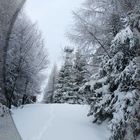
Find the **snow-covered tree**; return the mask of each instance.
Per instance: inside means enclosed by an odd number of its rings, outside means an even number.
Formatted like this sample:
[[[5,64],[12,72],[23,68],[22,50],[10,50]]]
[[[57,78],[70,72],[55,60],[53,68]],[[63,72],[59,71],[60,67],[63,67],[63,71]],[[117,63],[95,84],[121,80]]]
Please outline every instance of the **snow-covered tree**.
[[[58,74],[57,70],[57,66],[55,64],[54,66],[49,77],[47,85],[45,90],[44,97],[43,101],[46,103],[52,103],[53,101],[53,96],[56,89],[57,77],[57,72]]]
[[[65,58],[64,62],[65,61],[60,70],[58,74],[58,77],[56,86],[56,90],[53,98],[53,102],[58,103],[76,103],[77,101],[77,97],[74,90],[74,80],[73,67],[73,63],[72,59],[73,61],[72,55],[73,57],[73,49],[69,48],[71,47],[66,47],[64,51],[65,51]]]
[[[6,0],[4,1],[0,1],[0,13],[1,11],[0,20],[0,50],[1,48],[0,53],[0,66],[1,64],[0,71],[0,101],[8,106],[8,100],[9,100],[7,95],[8,93],[6,91],[6,65],[7,53],[9,46],[10,37],[13,29],[13,27],[20,12],[25,2],[25,0],[17,1]]]
[[[74,77],[75,83],[78,87],[77,88],[84,84],[84,83],[88,81],[88,71],[86,67],[87,63],[85,58],[83,54],[82,53],[79,48],[78,48],[75,54],[75,58],[73,67],[74,69]],[[77,90],[78,92],[78,89]]]
[[[121,30],[115,37],[110,47],[110,54],[111,58],[104,58],[99,72],[97,77],[92,81],[90,81],[88,85],[91,92],[91,101],[92,99],[91,109],[89,115],[94,115],[94,122],[102,123],[103,121],[107,119],[109,120],[109,124],[112,134],[110,140],[135,140],[139,134],[140,126],[139,120],[140,114],[139,115],[140,109],[139,111],[140,103],[140,46],[140,14],[139,9],[128,14],[129,19],[124,29]]]
[[[86,94],[87,93],[83,94],[80,92],[79,91],[82,86],[89,80],[90,74],[88,69],[88,67],[89,69],[87,60],[86,56],[82,50],[81,51],[79,47],[78,47],[74,55],[75,55],[73,66],[74,82],[74,89],[73,89],[77,94],[77,103],[83,104],[81,103],[86,103]]]
[[[40,93],[40,88],[41,84],[40,73],[41,70],[46,68],[47,66],[48,60],[46,50],[40,33],[37,28],[35,24],[32,24],[30,20],[23,14],[21,14],[14,26],[9,45],[10,46],[8,50],[7,60],[6,79],[6,87],[9,106],[9,108],[12,104],[17,106],[19,102],[24,104],[26,103],[25,99],[22,103],[22,98],[26,96],[28,98],[29,97],[35,96]]]
[[[101,57],[108,55],[109,58],[109,47],[111,44],[111,42],[115,35],[124,27],[127,20],[126,16],[128,12],[132,10],[137,6],[140,4],[140,0],[90,0],[86,0],[78,11],[74,12],[74,25],[72,29],[68,32],[68,38],[78,46],[82,49],[89,50],[88,53],[88,57],[90,57],[91,62],[90,64],[91,68],[90,68],[92,73],[96,72],[99,70],[99,66],[101,62]]]
[[[100,64],[101,60],[98,55],[101,54],[101,57],[105,55],[109,57],[109,51],[108,53],[109,47],[108,47],[111,43],[111,41],[114,35],[117,32],[121,29],[122,25],[121,26],[120,16],[117,16],[118,12],[117,10],[113,10],[116,8],[113,8],[115,4],[114,4],[113,0],[99,0],[87,0],[82,6],[82,7],[79,11],[75,12],[74,13],[74,22],[75,20],[74,26],[68,34],[68,38],[76,44],[80,49],[85,51],[88,55],[86,56],[89,57],[90,63],[88,63],[91,68],[91,73],[97,72]],[[116,13],[116,16],[112,14],[113,12]]]

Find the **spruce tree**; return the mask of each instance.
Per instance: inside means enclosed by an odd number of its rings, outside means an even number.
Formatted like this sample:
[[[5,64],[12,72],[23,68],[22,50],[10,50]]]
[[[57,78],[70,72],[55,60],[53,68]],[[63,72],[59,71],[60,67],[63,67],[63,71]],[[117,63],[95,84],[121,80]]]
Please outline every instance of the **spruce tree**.
[[[135,140],[140,133],[140,108],[140,52],[140,14],[139,10],[129,13],[129,20],[124,29],[119,32],[114,39],[110,48],[110,54],[111,58],[104,58],[97,78],[94,81],[90,82],[89,81],[90,89],[92,92],[92,99],[93,101],[91,105],[91,109],[89,115],[94,115],[94,122],[101,123],[108,118],[112,134],[110,140]]]
[[[89,77],[88,65],[87,62],[86,57],[83,51],[82,53],[82,50],[80,50],[79,46],[76,52],[75,51],[75,56],[73,69],[74,73],[74,90],[77,94],[77,103],[82,104],[82,103],[86,103],[87,101],[88,94],[84,92],[80,92],[80,88],[88,81]]]
[[[52,103],[53,101],[53,96],[56,89],[57,77],[57,67],[55,64],[52,70],[49,78],[48,81],[45,91],[44,97],[43,101],[46,103]]]
[[[53,98],[53,102],[56,103],[69,103],[74,104],[76,101],[77,96],[75,96],[75,93],[73,89],[74,89],[74,85],[73,68],[73,60],[72,62],[73,49],[69,48],[71,47],[67,47],[64,49],[65,55],[65,61],[61,68],[59,73],[58,76],[56,87],[56,90]]]

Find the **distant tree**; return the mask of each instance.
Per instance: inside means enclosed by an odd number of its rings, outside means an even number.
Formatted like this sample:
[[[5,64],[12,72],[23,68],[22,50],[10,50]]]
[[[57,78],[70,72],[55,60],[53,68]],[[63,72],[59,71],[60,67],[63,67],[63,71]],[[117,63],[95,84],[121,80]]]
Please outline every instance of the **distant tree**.
[[[52,103],[53,102],[53,98],[55,90],[56,90],[57,76],[57,68],[55,64],[54,66],[49,77],[47,86],[46,87],[43,101],[46,103]]]
[[[76,97],[75,92],[73,89],[74,89],[74,83],[73,66],[72,56],[73,54],[73,49],[69,48],[71,47],[66,47],[65,50],[64,49],[66,55],[65,56],[64,64],[62,66],[58,74],[58,77],[56,86],[56,90],[53,98],[53,102],[56,103],[76,103],[77,99],[77,95]]]

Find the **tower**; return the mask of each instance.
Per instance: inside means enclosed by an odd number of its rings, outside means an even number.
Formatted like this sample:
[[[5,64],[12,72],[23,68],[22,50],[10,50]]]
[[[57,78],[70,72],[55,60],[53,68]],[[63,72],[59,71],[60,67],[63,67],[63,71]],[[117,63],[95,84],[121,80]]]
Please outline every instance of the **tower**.
[[[65,56],[65,65],[72,65],[72,58],[74,49],[71,47],[68,46],[64,48]]]

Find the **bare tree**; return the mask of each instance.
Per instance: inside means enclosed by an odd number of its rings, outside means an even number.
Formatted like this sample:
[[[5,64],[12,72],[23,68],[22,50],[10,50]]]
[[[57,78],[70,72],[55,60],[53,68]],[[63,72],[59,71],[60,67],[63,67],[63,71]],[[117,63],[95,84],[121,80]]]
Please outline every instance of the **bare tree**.
[[[86,0],[84,4],[82,6],[78,11],[74,12],[74,25],[68,33],[68,38],[78,46],[82,49],[86,50],[85,52],[87,53],[90,60],[93,59],[92,64],[89,64],[93,66],[93,62],[94,64],[97,58],[98,65],[99,65],[101,61],[101,57],[107,57],[108,59],[111,58],[109,46],[110,46],[112,40],[116,35],[124,26],[126,21],[127,13],[134,9],[140,4],[139,0],[130,1],[132,0]]]
[[[0,9],[2,14],[1,15],[1,19],[0,17],[1,23],[0,22],[1,30],[1,54],[2,52],[1,57],[1,66],[0,70],[1,76],[0,75],[1,79],[0,78],[1,85],[1,94],[5,96],[6,100],[3,102],[7,102],[5,101],[9,99],[8,98],[6,90],[6,66],[7,52],[9,45],[10,38],[12,31],[13,27],[18,16],[25,2],[25,0],[19,1],[14,1],[14,2],[11,0],[8,0],[4,1],[0,1],[0,6],[1,4]]]
[[[23,14],[17,20],[12,32],[10,41],[9,45],[7,61],[6,82],[6,89],[8,93],[9,103],[10,107],[13,103],[16,105],[18,101],[16,101],[20,99],[25,95],[27,96],[25,97],[37,95],[40,91],[41,81],[40,76],[40,72],[48,67],[48,55],[42,38],[41,34],[36,25],[37,24],[32,24],[30,20]],[[16,99],[13,98],[18,97],[19,99],[14,100]]]

